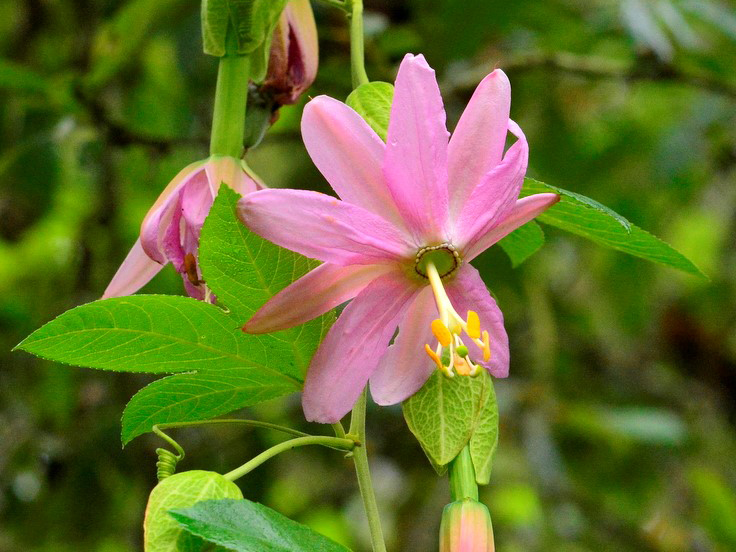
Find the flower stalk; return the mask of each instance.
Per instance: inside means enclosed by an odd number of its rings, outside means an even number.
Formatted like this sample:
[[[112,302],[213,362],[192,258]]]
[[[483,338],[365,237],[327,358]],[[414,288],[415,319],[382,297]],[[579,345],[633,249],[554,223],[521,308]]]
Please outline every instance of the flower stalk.
[[[451,496],[453,501],[459,501],[468,498],[478,501],[478,487],[475,478],[475,472],[472,463],[469,446],[466,446],[450,464],[449,469],[449,475]]]

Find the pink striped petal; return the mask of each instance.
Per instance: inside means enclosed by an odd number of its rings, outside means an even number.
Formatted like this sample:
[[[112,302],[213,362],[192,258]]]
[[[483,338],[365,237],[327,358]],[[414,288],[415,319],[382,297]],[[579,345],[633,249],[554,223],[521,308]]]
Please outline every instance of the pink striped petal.
[[[485,175],[483,179],[474,189],[465,203],[459,216],[454,225],[454,239],[461,249],[467,244],[476,240],[478,236],[485,233],[499,221],[514,204],[519,195],[528,164],[528,145],[523,133],[516,123],[509,121],[509,130],[519,138],[507,152],[502,162]]]
[[[429,286],[425,286],[408,309],[403,319],[399,324],[399,333],[382,358],[370,381],[371,396],[378,405],[390,405],[403,401],[420,389],[435,369],[435,364],[427,355],[424,349],[425,344],[436,345],[436,340],[431,333],[430,323],[439,316],[432,291]]]
[[[447,153],[449,134],[446,129],[444,108],[434,71],[428,65],[422,55],[416,56],[407,54],[401,64],[395,83],[395,89],[387,136],[386,154],[383,169],[384,175],[392,196],[409,229],[418,243],[444,241],[448,207],[448,194]]]
[[[319,96],[308,103],[304,109],[301,125],[303,140],[311,159],[341,199],[379,215],[403,229],[403,222],[383,178],[382,167],[386,147],[383,142],[359,114],[343,103],[326,96]]]
[[[528,222],[559,201],[560,197],[556,194],[550,193],[544,193],[525,197],[516,201],[512,208],[501,221],[484,234],[476,236],[475,240],[467,245],[464,257],[467,263],[517,228]]]
[[[480,321],[481,329],[489,331],[491,356],[488,363],[482,362],[482,353],[479,347],[469,340],[464,340],[470,351],[470,358],[475,362],[484,366],[495,377],[507,377],[509,372],[509,347],[507,334],[504,326],[502,313],[487,289],[477,270],[469,264],[464,264],[460,269],[455,279],[447,285],[447,292],[450,299],[457,312],[462,316],[466,316],[468,311],[472,310],[478,313]]]
[[[239,203],[239,214],[241,219],[252,231],[281,246],[309,257],[340,265],[385,263],[414,255],[415,248],[407,242],[405,236],[386,220],[364,209],[317,192],[299,190],[269,189],[255,192],[244,197]]]
[[[448,167],[450,187],[450,212],[455,216],[459,215],[463,206],[477,185],[483,182],[485,175],[495,168],[502,160],[507,133],[511,98],[511,90],[509,80],[503,71],[497,69],[485,77],[477,87],[462,115],[449,142],[448,153]]]
[[[146,284],[160,271],[163,266],[149,257],[144,251],[138,239],[119,268],[103,294],[102,298],[120,297],[132,294],[136,292]]]
[[[275,295],[256,312],[245,325],[243,331],[255,334],[268,333],[285,329],[302,324],[353,298],[373,280],[394,268],[389,265],[360,265],[342,266],[325,263],[311,271]]]
[[[402,315],[419,290],[409,285],[404,275],[394,271],[377,279],[367,286],[344,310],[323,341],[312,360],[306,379],[302,402],[306,420],[324,423],[334,423],[340,420],[353,406],[386,349]]]

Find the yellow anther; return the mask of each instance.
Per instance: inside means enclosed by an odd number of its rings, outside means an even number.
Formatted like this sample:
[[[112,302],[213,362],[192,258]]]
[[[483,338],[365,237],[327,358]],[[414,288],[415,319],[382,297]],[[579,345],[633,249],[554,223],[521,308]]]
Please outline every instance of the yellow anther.
[[[443,370],[444,368],[440,358],[438,356],[432,349],[428,344],[425,344],[425,351],[428,355],[436,364],[439,370]]]
[[[484,362],[488,362],[491,357],[490,342],[489,335],[488,331],[483,330],[483,356]]]
[[[474,311],[470,310],[467,315],[467,333],[470,338],[475,339],[479,339],[481,336],[480,322],[478,314]]]
[[[440,344],[444,347],[446,347],[450,345],[452,341],[452,335],[450,331],[440,319],[434,319],[431,324],[431,328],[432,332]]]

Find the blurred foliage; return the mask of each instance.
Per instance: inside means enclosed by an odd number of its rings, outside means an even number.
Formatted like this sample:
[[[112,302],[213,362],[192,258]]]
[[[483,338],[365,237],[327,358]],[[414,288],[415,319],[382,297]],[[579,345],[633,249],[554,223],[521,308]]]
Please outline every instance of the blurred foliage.
[[[497,247],[475,261],[505,312],[512,348],[511,378],[496,382],[502,432],[491,482],[481,493],[492,511],[498,551],[726,551],[736,549],[736,257],[736,5],[727,0],[567,0],[503,2],[496,0],[366,0],[368,73],[373,79],[391,81],[398,61],[406,51],[423,51],[439,73],[452,126],[480,77],[497,65],[507,70],[513,85],[512,112],[531,144],[530,176],[595,198],[683,251],[711,277],[708,282],[601,248],[548,228],[546,246],[515,270]],[[201,53],[198,3],[192,0],[6,0],[0,3],[0,346],[0,550],[117,552],[142,549],[141,521],[148,491],[155,485],[155,438],[146,435],[120,451],[120,415],[127,399],[151,378],[55,366],[9,350],[31,331],[68,308],[98,297],[134,240],[142,216],[166,183],[182,166],[205,155],[217,61]],[[299,450],[280,457],[239,482],[246,498],[262,502],[358,550],[367,550],[367,533],[350,463],[334,451]],[[369,410],[370,449],[390,550],[435,550],[441,509],[449,499],[446,480],[436,477],[395,407]],[[300,106],[283,108],[278,124],[248,159],[269,185],[327,189],[299,141]],[[188,453],[181,469],[229,470],[281,437],[262,430],[211,428],[176,432]],[[344,99],[349,91],[347,30],[341,13],[317,3],[322,61],[312,95],[325,93]],[[305,427],[296,396],[252,409],[248,416]],[[181,293],[181,279],[167,269],[145,289],[149,292]]]

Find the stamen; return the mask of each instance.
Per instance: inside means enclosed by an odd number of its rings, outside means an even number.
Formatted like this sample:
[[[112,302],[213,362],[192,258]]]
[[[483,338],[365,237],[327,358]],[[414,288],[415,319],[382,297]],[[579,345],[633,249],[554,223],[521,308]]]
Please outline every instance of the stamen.
[[[431,348],[428,344],[425,344],[425,351],[432,360],[436,363],[438,370],[443,371],[444,368],[440,358]]]
[[[450,331],[444,323],[440,319],[432,320],[431,327],[432,332],[442,346],[446,347],[450,345],[452,341],[452,335]]]
[[[484,362],[488,362],[491,356],[490,343],[489,334],[487,330],[483,330],[483,346],[482,348],[483,352],[483,356]]]
[[[476,312],[471,310],[472,311],[468,311],[467,318],[467,332],[468,336],[472,339],[479,339],[481,336],[481,332],[479,316]]]

